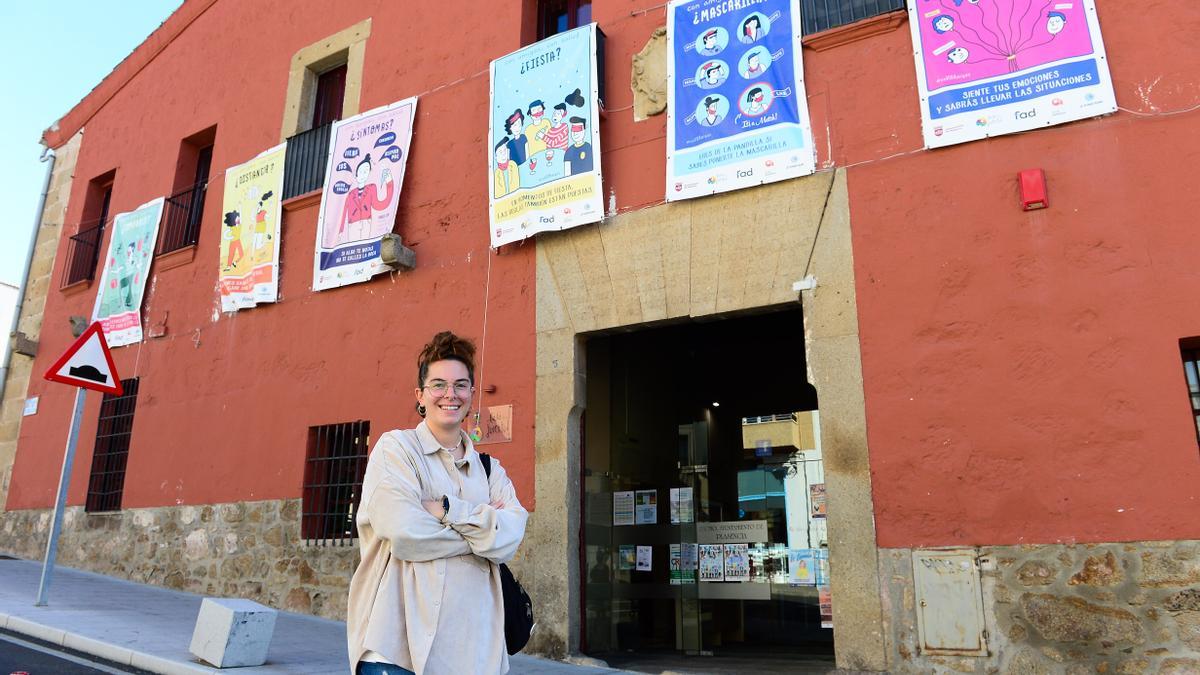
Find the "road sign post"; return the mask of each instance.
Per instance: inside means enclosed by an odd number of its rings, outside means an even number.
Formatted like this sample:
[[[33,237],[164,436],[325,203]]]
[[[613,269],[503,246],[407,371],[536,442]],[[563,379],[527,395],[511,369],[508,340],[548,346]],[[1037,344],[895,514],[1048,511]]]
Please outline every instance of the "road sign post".
[[[40,580],[36,606],[45,606],[53,567],[55,563],[58,539],[61,531],[61,525],[79,433],[79,429],[86,396],[87,389],[79,387],[76,394],[73,412],[57,494],[54,512],[52,516],[50,537],[48,541],[43,568]]]
[[[50,533],[35,606],[45,606],[52,573],[55,562],[62,521],[78,439],[81,420],[86,399],[86,390],[91,389],[120,396],[122,392],[122,385],[118,376],[100,322],[95,322],[85,331],[44,375],[44,379],[75,386],[76,394],[52,520]]]

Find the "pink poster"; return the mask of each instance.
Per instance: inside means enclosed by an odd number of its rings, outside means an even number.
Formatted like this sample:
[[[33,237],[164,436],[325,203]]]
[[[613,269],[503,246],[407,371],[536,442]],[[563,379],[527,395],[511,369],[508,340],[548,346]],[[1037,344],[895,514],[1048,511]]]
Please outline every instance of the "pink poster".
[[[318,222],[316,247],[314,257],[314,290],[327,289],[368,280],[376,274],[391,269],[380,260],[382,237],[393,230],[410,143],[417,98],[411,98],[333,123],[330,151]]]
[[[937,147],[1078,120],[1117,110],[1094,0],[909,0],[910,22],[919,81],[926,146]]]

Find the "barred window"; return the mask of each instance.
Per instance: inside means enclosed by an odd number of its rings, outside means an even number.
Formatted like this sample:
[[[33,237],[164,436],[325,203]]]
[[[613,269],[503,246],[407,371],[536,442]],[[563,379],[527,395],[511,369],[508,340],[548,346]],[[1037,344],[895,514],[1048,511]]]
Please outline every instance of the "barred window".
[[[801,12],[803,24],[803,34],[808,35],[893,11],[905,9],[905,0],[801,0]]]
[[[137,399],[139,378],[122,380],[123,393],[119,396],[105,394],[101,404],[85,509],[88,513],[120,510],[132,428]]]
[[[344,545],[356,536],[355,521],[361,495],[361,488],[369,451],[369,421],[360,420],[353,422],[309,427],[307,456],[304,476],[302,530],[302,539],[333,545]]]
[[[1198,443],[1200,440],[1200,338],[1193,338],[1181,342],[1181,351],[1185,374],[1185,378],[1189,393],[1192,412],[1196,427]]]

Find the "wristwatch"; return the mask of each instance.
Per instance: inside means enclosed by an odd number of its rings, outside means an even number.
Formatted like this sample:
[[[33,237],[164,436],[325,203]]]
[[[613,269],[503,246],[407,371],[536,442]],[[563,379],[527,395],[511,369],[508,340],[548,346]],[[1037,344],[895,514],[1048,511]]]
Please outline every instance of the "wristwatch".
[[[447,495],[443,495],[442,502],[443,509],[444,513],[444,517],[449,515],[450,504],[449,499]]]

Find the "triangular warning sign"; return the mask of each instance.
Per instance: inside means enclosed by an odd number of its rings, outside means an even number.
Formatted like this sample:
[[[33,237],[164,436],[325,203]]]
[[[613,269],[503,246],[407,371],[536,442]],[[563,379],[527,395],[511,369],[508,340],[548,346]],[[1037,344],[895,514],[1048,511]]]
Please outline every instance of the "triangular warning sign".
[[[124,392],[108,346],[99,322],[92,323],[44,375],[44,379],[120,396]]]

